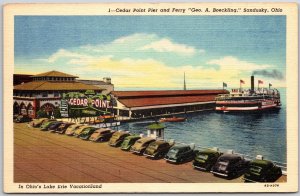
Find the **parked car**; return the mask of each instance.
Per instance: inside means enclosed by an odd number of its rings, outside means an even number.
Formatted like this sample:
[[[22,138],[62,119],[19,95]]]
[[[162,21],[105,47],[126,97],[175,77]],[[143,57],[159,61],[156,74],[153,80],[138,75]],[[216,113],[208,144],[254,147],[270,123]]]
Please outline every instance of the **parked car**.
[[[216,163],[212,168],[211,173],[212,173],[217,176],[220,176],[225,177],[230,179],[236,177],[240,175],[241,173],[246,172],[249,167],[249,161],[245,160],[242,156],[235,154],[222,154],[218,159]]]
[[[81,127],[81,126],[85,126],[81,124],[74,124],[70,126],[66,129],[65,134],[69,136],[75,135],[74,134],[75,130]]]
[[[29,122],[31,121],[31,118],[27,115],[20,115],[16,116],[16,118],[14,120],[14,122],[18,123]]]
[[[177,163],[181,163],[193,160],[194,158],[195,153],[194,152],[194,147],[193,147],[189,145],[176,145],[172,147],[171,147],[166,156],[165,155],[165,160],[168,162]]]
[[[206,150],[196,151],[195,152],[195,157],[193,163],[193,167],[197,169],[206,171],[210,171],[213,166],[217,161],[218,159],[222,154],[222,153],[216,150],[210,149],[204,149]]]
[[[112,130],[108,128],[100,128],[96,130],[95,130],[93,134],[89,137],[89,140],[95,142],[99,142],[108,141],[112,136],[115,131]]]
[[[21,115],[18,114],[14,114],[13,116],[13,120],[14,120],[19,116]]]
[[[87,128],[93,128],[95,127],[88,126],[84,126],[86,125],[82,126],[78,128],[75,130],[73,135],[76,137],[80,137],[78,136]]]
[[[47,118],[38,118],[40,119],[35,119],[28,124],[28,126],[38,128],[36,127],[40,127],[44,122],[49,121],[51,120]]]
[[[136,141],[134,145],[132,146],[131,147],[130,151],[137,154],[143,154],[145,150],[151,142],[155,141],[155,139],[149,137],[146,137],[142,138]]]
[[[40,127],[40,130],[43,131],[48,131],[48,128],[52,125],[58,122],[56,121],[48,121],[44,122]]]
[[[48,129],[50,132],[54,133],[59,126],[65,122],[60,121],[56,121],[56,122],[50,125]]]
[[[257,160],[257,159],[250,162],[249,170],[245,173],[243,178],[245,181],[246,182],[274,182],[282,175],[282,171],[280,167],[276,166],[273,162],[266,160]]]
[[[130,135],[129,132],[123,131],[118,131],[114,133],[110,139],[108,143],[111,146],[115,147],[119,147],[123,141],[125,137],[129,136]]]
[[[174,142],[170,142],[170,143],[166,141],[162,140],[158,140],[149,144],[149,146],[148,146],[143,154],[144,155],[148,157],[154,158],[155,159],[162,158],[167,154],[169,150],[174,144]]]
[[[127,151],[129,151],[132,145],[134,145],[134,144],[137,140],[141,138],[139,135],[129,135],[131,136],[127,136],[123,141],[121,145],[121,149]]]
[[[97,128],[95,127],[88,127],[84,129],[83,130],[78,137],[84,140],[88,140],[88,139],[91,135],[92,134],[93,134],[96,129],[97,131]]]
[[[73,125],[75,123],[65,122],[61,124],[55,131],[57,133],[64,134],[66,130],[69,126]]]

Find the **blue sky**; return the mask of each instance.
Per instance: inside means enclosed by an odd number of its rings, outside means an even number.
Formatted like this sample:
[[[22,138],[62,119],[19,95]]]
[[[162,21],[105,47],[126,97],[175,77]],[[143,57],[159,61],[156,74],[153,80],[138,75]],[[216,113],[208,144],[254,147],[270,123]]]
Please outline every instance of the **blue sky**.
[[[15,73],[23,73],[34,74],[51,70],[56,70],[77,75],[81,78],[88,79],[100,79],[107,76],[111,76],[117,90],[142,88],[146,89],[182,89],[183,72],[186,72],[187,85],[189,89],[210,88],[220,88],[223,81],[230,87],[239,86],[239,80],[242,79],[246,81],[245,87],[249,85],[249,77],[255,71],[257,79],[263,80],[266,86],[270,82],[276,87],[285,86],[285,71],[286,33],[285,29],[286,21],[285,16],[15,16]]]

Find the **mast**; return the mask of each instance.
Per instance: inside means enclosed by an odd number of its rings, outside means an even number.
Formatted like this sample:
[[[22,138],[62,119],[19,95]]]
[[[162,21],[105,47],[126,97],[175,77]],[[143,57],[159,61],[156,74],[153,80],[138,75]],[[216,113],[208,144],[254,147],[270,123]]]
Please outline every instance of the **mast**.
[[[184,88],[183,86],[184,89],[182,90],[186,90],[186,86],[185,75],[185,71],[184,74]]]

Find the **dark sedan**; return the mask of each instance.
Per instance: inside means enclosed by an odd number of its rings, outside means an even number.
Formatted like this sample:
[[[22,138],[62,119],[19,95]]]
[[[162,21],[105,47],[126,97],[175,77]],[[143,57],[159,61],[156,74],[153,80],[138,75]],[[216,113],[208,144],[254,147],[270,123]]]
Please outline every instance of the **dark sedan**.
[[[164,159],[168,162],[177,163],[181,163],[193,160],[195,154],[193,149],[188,145],[178,145],[171,147]]]
[[[216,163],[212,168],[211,173],[212,173],[217,176],[225,177],[229,179],[236,177],[245,172],[246,172],[249,167],[249,161],[245,160],[242,156],[235,154],[222,154],[218,159]]]
[[[16,116],[16,118],[14,120],[14,122],[18,123],[29,122],[32,120],[29,116],[25,115],[20,115]]]
[[[217,161],[221,154],[219,151],[211,149],[204,149],[206,150],[196,151],[195,156],[193,163],[193,167],[196,169],[207,171],[210,171],[212,167]]]
[[[64,123],[65,122],[59,121],[57,121],[53,123],[49,126],[48,130],[53,133],[55,132],[58,127]]]
[[[266,160],[254,160],[250,162],[250,167],[248,171],[244,174],[244,178],[245,182],[274,182],[282,175],[282,171],[280,167],[276,166],[273,162]]]

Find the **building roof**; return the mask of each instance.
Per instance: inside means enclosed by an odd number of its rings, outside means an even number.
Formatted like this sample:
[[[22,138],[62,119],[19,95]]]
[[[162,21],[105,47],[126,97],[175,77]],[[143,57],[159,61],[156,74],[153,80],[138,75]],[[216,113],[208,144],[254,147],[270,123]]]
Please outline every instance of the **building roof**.
[[[161,90],[159,91],[113,91],[112,94],[117,97],[119,98],[132,97],[155,97],[160,96],[158,97],[167,96],[179,96],[198,95],[221,94],[225,94],[229,92],[226,90]]]
[[[32,81],[33,79],[31,76],[33,75],[23,74],[13,74],[13,84],[14,86],[22,83],[26,83]]]
[[[166,126],[164,124],[160,123],[154,123],[150,125],[147,127],[147,128],[151,130],[154,130],[166,128]]]
[[[65,77],[78,78],[78,76],[75,76],[61,72],[57,71],[52,70],[54,71],[48,71],[50,72],[41,73],[30,77]]]
[[[95,85],[113,85],[100,80],[83,80],[79,79],[81,80],[76,80],[78,81],[86,84]]]
[[[55,90],[104,90],[100,88],[92,85],[89,85],[74,81],[70,82],[52,81],[33,81],[31,82],[30,82],[14,86],[14,90],[25,90],[36,91]]]
[[[214,101],[216,96],[217,95],[209,95],[207,96],[203,95],[201,96],[184,96],[162,97],[143,98],[129,99],[118,99],[119,103],[120,102],[127,107],[131,108],[132,107],[138,107],[149,106],[160,105],[179,104],[190,103],[201,102],[205,102]]]

